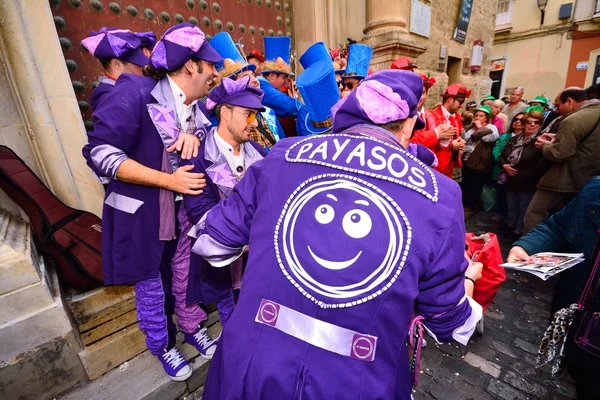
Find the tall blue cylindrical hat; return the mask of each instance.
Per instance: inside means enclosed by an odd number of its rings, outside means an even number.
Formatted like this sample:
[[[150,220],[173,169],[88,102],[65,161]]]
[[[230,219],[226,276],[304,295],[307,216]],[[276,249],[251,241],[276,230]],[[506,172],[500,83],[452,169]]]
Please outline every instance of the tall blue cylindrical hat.
[[[299,91],[309,112],[304,121],[300,121],[309,132],[314,133],[321,133],[330,129],[332,125],[331,116],[331,109],[340,99],[340,94],[332,62],[329,59],[316,62],[306,69],[298,78],[296,82]]]
[[[303,67],[305,69],[309,68],[311,65],[319,61],[327,60],[331,61],[331,57],[324,43],[322,42],[317,42],[308,48],[304,54],[299,58],[299,62]]]
[[[248,70],[255,70],[256,66],[252,64],[248,64],[241,53],[228,32],[219,32],[210,39],[209,43],[223,59],[223,60],[215,64],[216,70],[221,71],[227,67],[226,76],[230,76]]]
[[[368,74],[369,66],[373,52],[372,48],[366,45],[356,43],[349,46],[347,63],[345,71],[342,77],[349,78],[364,79]]]
[[[290,65],[291,42],[291,38],[287,36],[280,36],[276,37],[264,37],[265,57],[266,61],[275,61],[280,57],[286,64]]]
[[[281,36],[277,37],[264,37],[265,59],[266,59],[262,73],[264,75],[270,73],[278,73],[282,74],[293,75],[291,69],[290,62],[291,42],[291,38],[286,36]]]

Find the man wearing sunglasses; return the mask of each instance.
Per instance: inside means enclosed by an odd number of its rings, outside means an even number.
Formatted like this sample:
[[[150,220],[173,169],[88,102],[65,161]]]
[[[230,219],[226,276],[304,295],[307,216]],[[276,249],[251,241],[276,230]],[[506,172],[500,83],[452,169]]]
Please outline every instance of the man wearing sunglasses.
[[[461,132],[463,128],[460,116],[458,112],[467,98],[471,96],[471,91],[467,89],[464,85],[458,83],[448,86],[443,95],[443,103],[430,112],[435,122],[437,136],[438,138],[434,150],[438,159],[438,165],[435,169],[452,179],[454,168],[460,168],[462,165],[458,152],[464,148],[466,141],[460,137]]]
[[[193,172],[206,174],[206,185],[201,196],[184,196],[184,205],[192,225],[191,236],[196,230],[195,226],[206,213],[221,200],[228,197],[237,183],[243,178],[249,166],[266,156],[263,147],[250,140],[250,136],[258,128],[257,114],[265,110],[261,103],[264,92],[251,84],[251,77],[246,76],[233,80],[225,77],[218,86],[209,94],[206,105],[208,110],[214,112],[219,125],[210,131],[200,145],[198,156],[182,163],[194,165]],[[209,263],[199,256],[195,255],[193,248],[190,264],[190,277],[188,281],[188,302],[208,304],[216,302],[222,325],[225,325],[234,308],[234,300],[232,286],[232,279],[239,280],[241,273],[231,273],[241,270],[241,259],[236,260],[240,265],[227,264],[225,268],[211,268]]]

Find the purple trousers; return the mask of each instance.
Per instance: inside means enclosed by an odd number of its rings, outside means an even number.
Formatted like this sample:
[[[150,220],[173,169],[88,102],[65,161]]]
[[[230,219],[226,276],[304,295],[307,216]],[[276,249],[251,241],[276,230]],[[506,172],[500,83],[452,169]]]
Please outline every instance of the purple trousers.
[[[136,304],[139,327],[146,336],[147,347],[153,355],[159,355],[175,346],[175,339],[177,330],[172,318],[173,313],[177,315],[179,328],[185,333],[193,333],[203,321],[207,319],[205,311],[196,304],[187,305],[186,301],[189,272],[189,266],[191,250],[191,240],[187,235],[191,225],[183,207],[180,201],[176,205],[178,239],[166,242],[161,261],[159,276],[137,282],[134,288],[136,295]],[[233,295],[216,302],[223,327],[233,311],[234,303]]]

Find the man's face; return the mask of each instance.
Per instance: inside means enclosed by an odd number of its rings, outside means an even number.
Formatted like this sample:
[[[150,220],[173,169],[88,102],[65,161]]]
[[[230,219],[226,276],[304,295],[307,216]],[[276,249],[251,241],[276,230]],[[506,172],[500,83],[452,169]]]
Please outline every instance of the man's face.
[[[342,97],[344,97],[348,95],[355,90],[356,90],[359,85],[361,81],[361,80],[354,78],[343,78],[342,80],[343,88],[342,93]]]
[[[233,140],[237,143],[242,144],[248,142],[250,139],[250,135],[256,128],[258,124],[256,119],[257,111],[252,109],[249,109],[242,107],[233,106],[228,109],[230,116],[227,118],[228,130]]]
[[[198,99],[208,95],[210,88],[214,81],[218,76],[214,63],[209,62],[202,59],[199,63],[193,63],[195,71],[192,71],[192,79],[194,80],[193,84],[198,90]]]
[[[457,113],[462,106],[465,100],[464,98],[451,98],[452,102],[448,101],[448,105],[447,110],[450,114]]]
[[[267,79],[278,91],[285,84],[287,76],[285,74],[275,73],[271,73],[267,75]]]
[[[521,101],[523,94],[523,90],[519,89],[514,89],[511,95],[510,96],[510,103],[513,104],[519,103]]]
[[[427,99],[428,95],[427,89],[424,86],[423,89],[421,97],[417,106],[417,110],[419,110],[419,112],[424,105]]]
[[[254,58],[250,58],[249,60],[248,58],[248,63],[256,66],[256,70],[254,72],[255,75],[259,75],[262,71],[263,69],[264,63],[260,62],[258,59]]]
[[[237,75],[235,79],[236,80],[240,79],[246,76],[250,76],[249,86],[260,88],[260,84],[257,78],[253,75],[252,71],[248,70],[246,70]]]
[[[560,98],[560,93],[558,94],[554,100],[554,105],[555,103],[556,110],[559,114],[564,116],[565,115],[568,113],[565,106],[562,102]]]
[[[486,105],[491,108],[492,106],[493,100],[485,100],[483,103],[483,105]]]

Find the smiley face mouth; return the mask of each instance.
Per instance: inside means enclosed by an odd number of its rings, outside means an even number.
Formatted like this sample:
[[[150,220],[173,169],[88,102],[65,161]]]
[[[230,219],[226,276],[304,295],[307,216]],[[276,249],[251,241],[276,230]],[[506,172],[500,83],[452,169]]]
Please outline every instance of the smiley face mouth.
[[[332,261],[321,258],[316,255],[309,246],[307,246],[308,250],[312,257],[318,264],[327,269],[332,270],[341,270],[347,268],[356,262],[356,260],[362,255],[362,250],[358,252],[358,254],[353,258],[349,260],[343,261]]]

